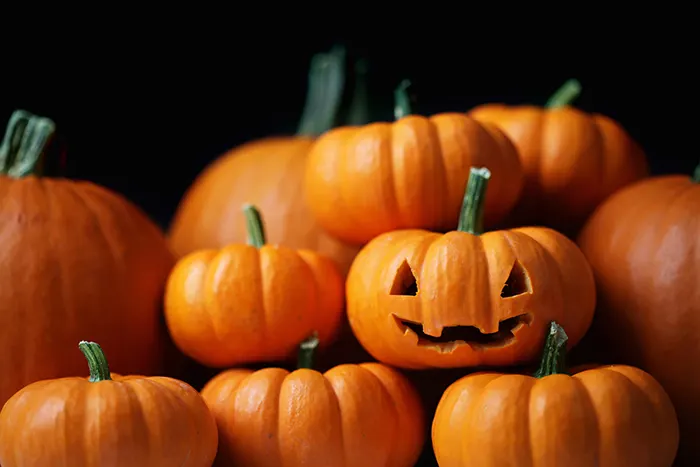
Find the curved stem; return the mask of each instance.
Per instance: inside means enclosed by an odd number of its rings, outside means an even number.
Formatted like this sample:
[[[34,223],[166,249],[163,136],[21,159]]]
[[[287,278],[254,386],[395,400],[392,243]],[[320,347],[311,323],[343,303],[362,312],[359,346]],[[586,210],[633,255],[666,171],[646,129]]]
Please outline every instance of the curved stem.
[[[405,79],[398,85],[394,92],[395,103],[394,112],[395,119],[398,120],[406,116],[411,114],[412,110],[411,109],[410,98],[408,94],[407,89],[412,85],[409,79]]]
[[[337,45],[328,53],[319,53],[312,58],[308,78],[308,89],[303,113],[297,131],[297,135],[302,136],[316,137],[331,129],[335,124],[336,118],[342,99],[345,77],[345,48]]]
[[[318,334],[315,331],[310,337],[303,341],[300,345],[298,355],[298,363],[297,367],[300,368],[313,369],[315,352],[319,344]]]
[[[44,151],[55,132],[55,124],[51,119],[40,117],[23,110],[15,110],[10,119],[0,149],[0,173],[15,178],[20,178],[31,174],[40,175],[41,161]]]
[[[569,105],[580,95],[582,88],[580,82],[575,79],[569,79],[549,98],[545,105],[545,108],[551,109],[563,107]]]
[[[89,382],[97,382],[111,380],[111,375],[107,360],[101,347],[96,342],[81,341],[78,346],[88,362],[90,374]]]
[[[356,62],[354,67],[355,83],[352,99],[346,118],[345,124],[350,125],[362,125],[370,122],[369,113],[369,103],[367,85],[367,81],[368,65],[366,60],[361,59]]]
[[[260,249],[266,242],[264,227],[261,215],[257,208],[250,204],[245,204],[243,207],[243,211],[246,219],[247,235],[248,239],[247,240],[248,244]]]
[[[695,183],[700,183],[700,165],[699,163],[696,167],[692,180]]]
[[[540,366],[533,376],[540,378],[556,374],[567,374],[565,362],[566,354],[566,348],[568,340],[568,336],[562,327],[553,320],[550,324],[549,332],[545,340],[544,349]]]
[[[485,198],[489,181],[491,176],[491,171],[487,168],[477,168],[471,167],[470,173],[465,192],[457,230],[475,235],[481,235],[484,231],[484,214]]]

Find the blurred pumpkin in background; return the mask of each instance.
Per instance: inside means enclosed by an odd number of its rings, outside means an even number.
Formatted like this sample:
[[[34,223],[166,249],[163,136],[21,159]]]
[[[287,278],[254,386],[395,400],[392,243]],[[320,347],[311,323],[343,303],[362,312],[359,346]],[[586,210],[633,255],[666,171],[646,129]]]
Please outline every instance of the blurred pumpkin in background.
[[[412,114],[406,89],[410,82],[404,81],[395,90],[396,122],[377,122],[362,126],[352,125],[333,129],[321,136],[313,147],[307,163],[305,185],[307,201],[317,221],[331,234],[350,243],[361,245],[388,231],[411,228],[446,231],[456,224],[470,168],[474,165],[488,167],[494,174],[494,181],[486,199],[486,224],[491,225],[503,219],[517,201],[524,179],[516,148],[504,133],[494,125],[480,122],[462,113],[445,113],[426,117]]]
[[[224,154],[202,172],[181,200],[171,225],[169,233],[171,245],[179,256],[204,248],[219,248],[231,243],[244,243],[246,238],[245,224],[238,212],[244,203],[254,204],[265,214],[268,243],[318,251],[335,260],[344,275],[358,249],[333,238],[321,229],[312,217],[303,197],[302,183],[307,156],[317,137],[335,125],[345,86],[345,52],[343,48],[335,48],[329,53],[321,53],[313,57],[310,67],[307,99],[297,135],[285,137],[270,137],[247,143]],[[356,102],[354,117],[364,118],[362,106],[367,102]],[[358,82],[361,92],[364,75],[360,72]]]
[[[571,106],[571,102],[579,95],[581,88],[579,81],[569,80],[551,97],[543,108],[531,105],[509,106],[498,104],[487,104],[475,108],[467,114],[479,121],[495,124],[509,136],[518,149],[525,174],[525,184],[520,201],[507,221],[507,225],[545,225],[570,236],[575,235],[596,206],[617,190],[648,175],[649,171],[645,153],[617,121],[599,114],[589,114]]]
[[[91,182],[42,177],[41,172],[43,151],[48,148],[55,130],[54,121],[17,110],[11,117],[0,152],[0,261],[0,328],[2,335],[0,342],[0,405],[22,387],[38,380],[84,374],[84,360],[73,348],[82,339],[98,340],[109,354],[113,370],[124,373],[149,375],[161,371],[167,342],[161,319],[162,299],[166,281],[175,260],[161,231],[142,211],[123,197]]]

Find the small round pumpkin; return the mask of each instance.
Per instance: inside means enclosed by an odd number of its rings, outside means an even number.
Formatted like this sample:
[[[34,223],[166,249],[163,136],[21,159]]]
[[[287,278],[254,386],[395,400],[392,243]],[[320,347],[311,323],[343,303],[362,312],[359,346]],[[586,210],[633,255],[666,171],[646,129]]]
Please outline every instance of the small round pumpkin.
[[[677,410],[681,428],[680,465],[700,465],[700,446],[697,442],[700,436],[700,373],[695,366],[700,359],[700,190],[700,165],[693,175],[669,175],[657,176],[641,181],[614,194],[597,209],[583,228],[578,241],[593,270],[600,299],[590,336],[585,339],[586,354],[594,353],[598,345],[606,350],[595,356],[600,360],[606,358],[641,367],[658,379],[671,396]]]
[[[84,364],[79,355],[68,351],[83,337],[99,341],[110,355],[113,369],[122,373],[153,374],[163,370],[168,335],[162,323],[162,295],[166,280],[175,260],[160,229],[136,206],[119,194],[90,182],[51,177],[41,170],[52,164],[45,158],[51,151],[55,127],[54,121],[19,110],[12,115],[0,151],[0,283],[0,333],[0,406],[19,389],[34,381],[81,374]]]
[[[315,331],[330,344],[337,335],[343,315],[344,301],[343,278],[333,261],[315,252],[307,250],[296,250],[282,246],[266,244],[263,224],[259,212],[254,206],[245,205],[243,209],[247,221],[249,236],[248,244],[233,244],[217,250],[205,250],[194,252],[180,259],[168,279],[165,297],[165,315],[167,325],[175,345],[185,354],[204,365],[222,367],[265,361],[278,361],[294,355],[299,342]]]
[[[484,197],[491,174],[487,168],[472,168],[467,187],[458,230],[443,234],[422,230],[403,230],[382,234],[366,245],[358,255],[349,273],[346,285],[348,319],[359,342],[379,361],[403,368],[463,367],[525,363],[536,357],[545,332],[545,323],[555,319],[571,328],[570,344],[575,345],[586,332],[592,319],[595,306],[595,289],[592,273],[582,253],[572,241],[552,229],[535,227],[483,232]]]
[[[300,345],[299,369],[292,372],[278,368],[268,368],[254,372],[248,369],[232,369],[219,374],[204,387],[201,393],[217,421],[220,440],[215,466],[278,467],[296,466],[319,467],[341,466],[346,467],[413,467],[421,453],[425,438],[424,416],[418,395],[407,379],[396,370],[378,363],[349,364],[339,365],[324,373],[313,370],[313,353],[319,339],[313,336]]]
[[[525,174],[525,185],[518,206],[514,209],[509,225],[546,225],[573,236],[598,204],[619,189],[648,175],[649,169],[645,154],[641,148],[617,121],[599,114],[588,114],[571,106],[571,102],[579,95],[581,88],[579,81],[569,80],[551,97],[544,107],[490,104],[477,107],[468,114],[479,121],[495,124],[507,134],[518,148]]]
[[[8,400],[0,413],[0,464],[7,467],[36,467],[59,466],[82,467],[133,466],[166,467],[210,467],[215,457],[218,443],[218,434],[215,420],[199,393],[185,382],[166,377],[122,376],[110,372],[107,360],[100,346],[93,342],[82,341],[79,345],[89,364],[90,378],[71,377],[35,382],[23,388]]]
[[[333,129],[321,136],[314,145],[308,158],[305,182],[306,199],[318,223],[331,234],[349,243],[364,244],[379,234],[399,229],[418,228],[440,231],[448,230],[458,221],[460,205],[471,165],[485,166],[495,174],[494,182],[486,200],[487,209],[486,224],[491,225],[501,220],[516,203],[525,179],[515,146],[495,125],[480,122],[466,115],[458,113],[443,113],[428,118],[410,114],[409,101],[404,84],[396,89],[396,122],[380,122],[362,126],[346,126]]]
[[[170,227],[169,239],[177,255],[183,256],[199,249],[220,248],[231,243],[243,242],[246,236],[245,224],[236,213],[244,202],[255,204],[266,214],[267,232],[270,241],[296,248],[316,250],[335,260],[344,275],[358,250],[355,246],[347,245],[328,235],[315,221],[305,202],[302,185],[307,156],[316,137],[334,126],[344,87],[344,54],[340,48],[330,53],[316,55],[311,62],[307,100],[297,134],[290,137],[270,137],[250,142],[228,152],[216,160],[199,175],[180,202]],[[361,109],[362,102],[353,108]]]
[[[565,365],[566,333],[556,322],[551,322],[546,340],[541,364],[534,376],[483,372],[469,375],[453,383],[444,393],[433,418],[432,441],[439,467],[487,466],[492,467],[509,467],[515,465],[538,467],[582,467],[599,466],[622,467],[672,467],[678,446],[679,428],[673,405],[661,385],[649,374],[637,368],[623,365],[601,366],[567,374]]]

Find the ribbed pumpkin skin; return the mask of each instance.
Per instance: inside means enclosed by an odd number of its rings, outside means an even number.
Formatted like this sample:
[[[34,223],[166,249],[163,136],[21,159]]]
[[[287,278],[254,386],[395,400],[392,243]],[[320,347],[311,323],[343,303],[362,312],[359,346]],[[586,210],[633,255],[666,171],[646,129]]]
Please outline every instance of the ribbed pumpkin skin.
[[[678,447],[679,431],[674,409],[668,396],[659,384],[647,373],[632,367],[617,365],[586,370],[573,376],[558,374],[537,379],[532,376],[485,373],[469,375],[452,384],[443,395],[434,417],[432,439],[439,467],[593,467],[671,467]]]
[[[214,419],[198,392],[185,383],[171,378],[161,377],[120,376],[112,373],[112,381],[89,382],[87,378],[66,378],[37,382],[24,388],[9,400],[0,413],[0,463],[5,467],[210,467],[216,454],[218,435]]]
[[[645,154],[642,149],[616,121],[603,115],[586,113],[570,106],[553,109],[530,106],[508,106],[497,104],[490,104],[474,108],[469,115],[479,121],[494,124],[506,133],[518,149],[525,175],[525,184],[520,201],[514,210],[508,225],[546,225],[573,236],[597,206],[615,191],[649,175],[649,169]]]
[[[0,291],[0,355],[0,404],[24,386],[39,380],[84,374],[86,363],[74,346],[82,339],[98,340],[109,354],[113,370],[123,373],[154,374],[162,369],[165,331],[161,324],[162,296],[174,258],[162,233],[143,213],[123,197],[92,183],[33,177],[16,179],[0,176]]]
[[[240,213],[241,206],[245,203],[256,205],[265,215],[266,232],[269,243],[319,251],[336,261],[341,272],[345,274],[359,248],[345,244],[333,238],[319,227],[308,208],[303,195],[303,177],[308,154],[314,142],[313,138],[301,137],[268,138],[248,143],[225,154],[206,169],[195,181],[181,201],[169,231],[170,242],[177,254],[183,256],[196,250],[222,247],[232,243],[244,243],[246,238],[245,222]]]
[[[408,381],[395,370],[377,363],[367,363],[358,365],[340,365],[323,374],[307,368],[290,372],[277,368],[270,368],[254,372],[250,370],[229,370],[218,375],[203,388],[202,395],[217,420],[220,438],[216,466],[277,467],[303,466],[310,467],[414,467],[424,444],[424,416],[418,395]]]
[[[410,115],[391,123],[374,123],[363,126],[350,126],[333,129],[319,137],[308,158],[305,182],[306,198],[312,213],[320,225],[333,235],[349,243],[363,245],[379,234],[400,229],[418,228],[441,231],[450,230],[457,222],[471,166],[488,167],[494,174],[486,200],[486,225],[492,225],[503,219],[517,201],[524,179],[516,148],[503,132],[491,124],[483,124],[463,114],[447,113],[426,117]]]
[[[700,241],[700,169],[695,184],[689,176],[671,175],[653,177],[621,190],[601,205],[591,217],[580,234],[578,242],[592,267],[600,299],[590,336],[584,340],[584,347],[596,354],[596,360],[606,362],[612,359],[645,369],[661,382],[675,404],[681,427],[680,465],[700,465],[700,372],[697,365],[700,360]]]

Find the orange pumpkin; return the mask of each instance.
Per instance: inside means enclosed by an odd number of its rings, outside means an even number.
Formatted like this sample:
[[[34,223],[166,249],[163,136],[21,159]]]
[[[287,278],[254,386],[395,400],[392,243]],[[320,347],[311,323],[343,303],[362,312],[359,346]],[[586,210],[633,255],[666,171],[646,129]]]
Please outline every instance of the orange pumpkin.
[[[217,421],[220,440],[215,466],[277,467],[292,466],[323,467],[337,466],[352,467],[414,467],[425,441],[424,416],[417,393],[405,377],[392,368],[376,363],[338,366],[322,374],[312,369],[312,357],[319,338],[313,337],[303,342],[300,349],[299,368],[291,373],[281,368],[267,368],[256,372],[246,369],[232,369],[219,374],[206,385],[201,393]]]
[[[540,367],[534,376],[496,373],[474,373],[454,382],[444,393],[434,416],[432,434],[433,447],[439,467],[460,467],[468,465],[498,467],[525,465],[536,467],[586,467],[595,466],[626,467],[672,467],[678,446],[679,430],[673,405],[663,388],[652,376],[637,368],[621,365],[605,366],[568,374],[564,365],[567,337],[562,327],[554,322],[550,325]]]
[[[468,114],[479,121],[498,125],[512,140],[518,148],[525,174],[525,184],[519,204],[515,209],[510,223],[514,225],[542,224],[571,235],[575,234],[597,205],[617,190],[648,175],[649,169],[644,151],[615,120],[599,114],[588,114],[569,105],[579,94],[581,87],[577,80],[569,80],[554,94],[543,108],[532,106],[507,106],[500,104],[488,104],[474,109]]]
[[[82,467],[133,466],[166,467],[210,467],[216,455],[218,436],[215,420],[198,392],[182,381],[166,377],[120,376],[111,372],[104,354],[98,343],[81,341],[79,345],[89,364],[90,378],[70,377],[36,382],[26,386],[9,399],[0,413],[0,464],[7,467],[36,467],[59,466]]]
[[[599,360],[606,357],[641,367],[657,378],[669,393],[677,409],[681,428],[681,443],[679,458],[686,462],[678,465],[700,465],[700,447],[697,443],[700,432],[698,421],[700,417],[700,373],[695,366],[700,359],[700,295],[700,165],[693,177],[678,175],[656,176],[623,189],[611,197],[596,210],[581,232],[578,242],[593,269],[600,299],[590,336],[585,341],[605,349],[605,355],[598,355]]]
[[[535,227],[483,232],[484,200],[491,173],[485,168],[472,168],[468,183],[458,230],[443,234],[422,230],[404,230],[382,234],[366,245],[358,255],[349,273],[346,286],[348,319],[359,342],[379,361],[404,368],[465,367],[484,365],[510,365],[535,359],[545,331],[545,323],[555,319],[571,328],[571,345],[576,344],[586,332],[591,322],[595,305],[595,289],[592,273],[583,255],[572,241],[552,229]]]
[[[249,204],[244,209],[249,235],[249,244],[233,244],[221,249],[196,251],[180,259],[173,270],[168,281],[165,298],[165,315],[168,328],[175,344],[182,352],[201,363],[215,368],[247,363],[282,360],[294,354],[299,342],[314,331],[329,344],[336,337],[343,315],[343,279],[332,260],[314,252],[266,244],[263,226],[258,210]]]
[[[333,129],[321,136],[313,147],[308,158],[305,185],[307,202],[318,223],[333,235],[349,243],[364,244],[379,234],[399,229],[418,228],[446,231],[456,223],[470,167],[475,165],[488,167],[496,176],[487,200],[487,225],[500,221],[517,201],[524,179],[516,149],[507,137],[493,125],[481,123],[463,114],[447,113],[426,117],[411,114],[405,83],[396,90],[397,120],[393,123],[380,122],[362,126],[349,126]]]
[[[44,167],[42,154],[50,145],[55,127],[53,121],[18,110],[12,115],[0,152],[0,236],[3,240],[0,250],[0,323],[2,334],[0,341],[0,406],[21,387],[39,380],[81,374],[84,364],[79,355],[66,351],[84,336],[99,341],[111,355],[114,371],[152,375],[162,369],[167,334],[161,323],[162,295],[167,277],[175,261],[161,232],[138,208],[120,195],[90,182],[41,177],[37,173]]]
[[[334,125],[344,86],[344,55],[341,50],[335,50],[329,54],[319,54],[312,60],[309,78],[309,91],[303,116],[296,137],[272,137],[251,142],[229,151],[206,168],[189,189],[178,206],[169,233],[171,243],[176,253],[180,256],[205,248],[220,248],[228,244],[243,242],[245,238],[245,223],[235,213],[245,201],[254,204],[266,213],[268,235],[271,242],[298,248],[316,250],[335,260],[342,273],[346,273],[358,249],[332,238],[316,224],[303,198],[302,183],[307,156],[316,137]]]

